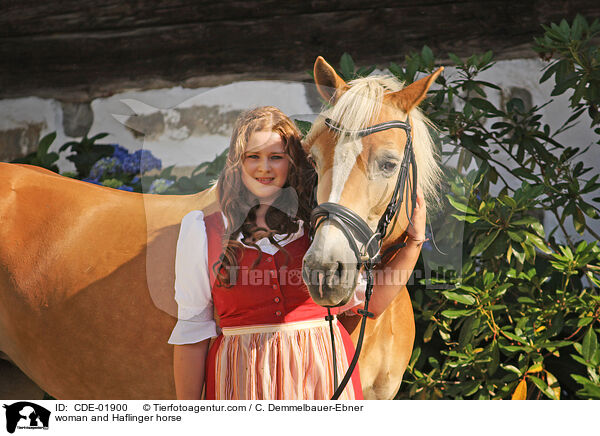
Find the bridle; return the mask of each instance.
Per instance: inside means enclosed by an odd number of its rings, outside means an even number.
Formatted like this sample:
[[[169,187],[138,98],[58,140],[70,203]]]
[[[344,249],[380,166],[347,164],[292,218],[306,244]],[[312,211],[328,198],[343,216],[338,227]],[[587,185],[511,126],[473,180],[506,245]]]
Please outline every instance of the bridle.
[[[375,317],[368,310],[368,305],[372,295],[373,281],[373,269],[381,261],[382,257],[392,251],[406,245],[402,243],[394,244],[381,254],[382,241],[386,238],[389,225],[400,209],[407,189],[411,192],[412,208],[406,203],[406,213],[410,223],[412,223],[412,213],[416,205],[417,175],[417,167],[413,149],[411,127],[408,118],[406,122],[395,120],[374,125],[363,129],[351,131],[345,130],[328,118],[324,121],[328,128],[342,134],[360,138],[379,132],[394,128],[399,128],[405,130],[407,138],[402,162],[399,170],[395,187],[391,199],[374,232],[360,216],[350,209],[337,203],[327,202],[316,205],[311,214],[311,239],[319,226],[330,220],[336,223],[347,239],[355,255],[357,263],[357,270],[364,266],[367,278],[364,308],[358,311],[362,318],[359,336],[354,356],[339,386],[337,382],[337,368],[335,347],[333,331],[333,317],[330,312],[331,306],[327,307],[328,315],[325,319],[329,322],[333,355],[334,381],[336,389],[331,399],[335,400],[339,398],[350,378],[358,361],[363,341],[367,317]],[[412,180],[409,179],[409,170],[412,166]],[[358,248],[357,240],[363,247],[362,251]]]

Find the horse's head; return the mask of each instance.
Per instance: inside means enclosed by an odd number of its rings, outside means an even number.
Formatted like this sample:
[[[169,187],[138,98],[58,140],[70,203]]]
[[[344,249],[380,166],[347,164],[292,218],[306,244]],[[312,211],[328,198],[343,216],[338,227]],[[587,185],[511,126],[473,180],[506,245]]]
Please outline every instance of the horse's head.
[[[375,232],[395,189],[407,142],[407,130],[400,128],[388,128],[365,134],[365,128],[395,120],[404,121],[410,125],[418,182],[427,197],[434,191],[438,171],[433,144],[428,132],[426,118],[415,108],[425,97],[428,89],[440,73],[442,69],[404,88],[400,82],[390,77],[376,77],[362,78],[346,83],[324,59],[319,56],[314,67],[314,76],[318,92],[333,105],[324,111],[314,124],[304,143],[305,150],[313,160],[318,174],[317,203],[335,203],[353,211]],[[350,299],[358,279],[356,248],[363,249],[361,242],[354,244],[335,220],[327,220],[317,228],[312,244],[304,257],[303,276],[314,301],[327,307],[343,304]],[[408,224],[407,210],[403,207],[395,216],[387,231],[382,249],[399,240]],[[404,204],[411,204],[409,188],[401,193]],[[408,183],[412,178],[412,167],[407,174]]]

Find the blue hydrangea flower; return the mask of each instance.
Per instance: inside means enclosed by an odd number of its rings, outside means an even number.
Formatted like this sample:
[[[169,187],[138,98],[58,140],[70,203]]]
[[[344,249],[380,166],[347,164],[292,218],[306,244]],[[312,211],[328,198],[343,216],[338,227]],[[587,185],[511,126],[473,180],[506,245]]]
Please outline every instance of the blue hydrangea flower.
[[[174,181],[166,179],[160,178],[159,179],[155,179],[151,184],[148,192],[152,194],[160,194],[164,192],[171,186],[175,183]]]
[[[140,177],[136,175],[131,181],[130,183],[133,184],[139,183],[140,181]]]
[[[125,156],[122,167],[125,172],[131,174],[138,174],[139,172],[139,159],[132,155],[130,155],[126,157]]]
[[[111,144],[114,148],[113,157],[114,157],[118,159],[121,165],[122,165],[125,159],[129,154],[128,150],[118,144]]]
[[[114,157],[105,157],[100,159],[95,163],[90,171],[89,178],[92,179],[99,179],[106,175],[114,175],[117,171],[120,166],[120,163],[118,159]]]
[[[153,156],[149,150],[139,150],[135,153],[140,152],[140,161],[141,159],[140,166],[141,172],[144,173],[153,169],[158,169],[159,171],[162,167],[162,163],[161,160]]]
[[[124,184],[117,188],[117,189],[121,190],[128,191],[132,192],[133,191],[133,187]]]
[[[159,159],[153,156],[150,150],[138,150],[133,153],[124,159],[123,166],[124,171],[134,174],[144,173],[153,169],[161,169],[162,163]]]

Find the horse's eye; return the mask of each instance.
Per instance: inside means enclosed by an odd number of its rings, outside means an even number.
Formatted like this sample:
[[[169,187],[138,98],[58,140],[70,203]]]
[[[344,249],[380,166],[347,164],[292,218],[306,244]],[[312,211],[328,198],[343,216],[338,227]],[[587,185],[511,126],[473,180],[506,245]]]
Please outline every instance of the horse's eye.
[[[396,162],[390,161],[384,161],[380,166],[381,170],[388,173],[394,172],[398,165]]]

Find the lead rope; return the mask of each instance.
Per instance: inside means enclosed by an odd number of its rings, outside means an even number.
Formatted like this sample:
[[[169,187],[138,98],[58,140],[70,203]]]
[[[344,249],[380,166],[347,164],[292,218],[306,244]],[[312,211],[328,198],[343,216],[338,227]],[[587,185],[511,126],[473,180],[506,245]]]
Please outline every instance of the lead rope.
[[[336,389],[330,400],[337,400],[345,388],[351,377],[360,355],[366,326],[367,317],[374,318],[374,315],[368,311],[369,302],[372,295],[373,281],[372,272],[375,264],[372,260],[365,263],[365,270],[367,278],[367,283],[365,293],[365,300],[364,309],[356,311],[362,316],[360,329],[354,355],[346,373],[339,386],[337,386],[337,368],[334,367],[334,378]],[[408,189],[412,196],[413,211],[416,204],[416,165],[414,165],[414,156],[410,142],[405,153],[410,156],[409,161],[403,170],[407,172],[409,167],[413,167],[413,182],[408,178],[407,184],[400,187],[399,192],[395,192],[392,198],[395,199],[394,203],[403,199],[405,194],[405,189]],[[405,243],[401,242],[388,247],[381,256],[381,259],[390,252],[405,247]],[[330,331],[332,342],[332,350],[334,354],[334,365],[336,361],[332,321],[328,319],[332,316],[328,307],[328,317],[326,317],[330,324]],[[410,224],[412,224],[411,215],[408,209],[408,202],[406,202],[406,211]],[[387,228],[387,223],[379,228],[385,235]]]
[[[337,390],[338,386],[337,362],[337,360],[335,345],[333,322],[334,317],[331,315],[331,311],[330,307],[327,307],[327,311],[328,315],[325,319],[328,321],[329,325],[330,334],[332,347],[332,362],[334,373],[334,390]]]
[[[364,337],[364,333],[366,325],[366,321],[367,317],[375,317],[372,313],[368,312],[368,306],[372,293],[373,279],[372,274],[373,264],[369,263],[366,267],[367,282],[365,294],[365,302],[363,310],[358,310],[358,312],[362,317],[361,325],[358,339],[353,359],[352,360],[344,377],[332,396],[330,400],[338,400],[351,377],[358,360],[361,350]]]

